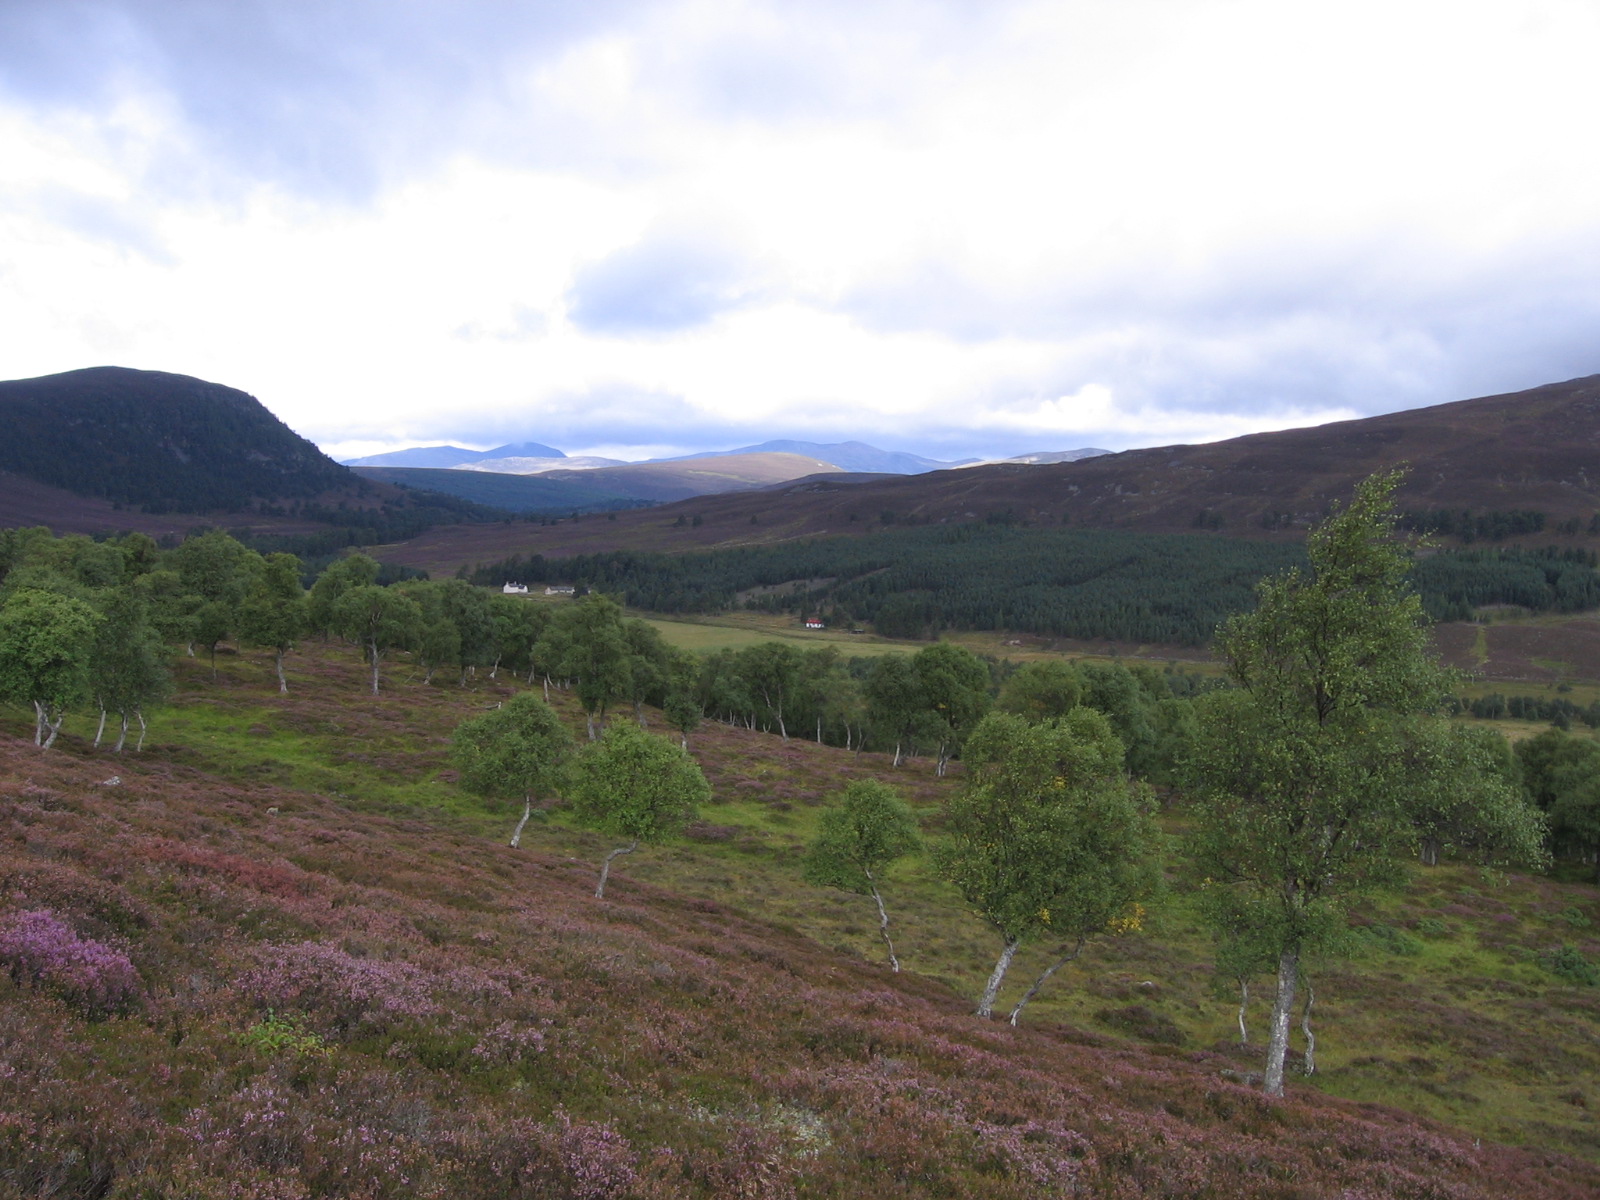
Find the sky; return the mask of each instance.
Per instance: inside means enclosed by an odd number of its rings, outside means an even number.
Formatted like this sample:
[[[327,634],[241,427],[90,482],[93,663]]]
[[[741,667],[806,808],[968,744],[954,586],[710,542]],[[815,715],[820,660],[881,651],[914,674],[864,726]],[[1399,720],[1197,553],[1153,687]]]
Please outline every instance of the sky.
[[[1600,372],[1599,0],[637,0],[0,0],[0,379],[109,364],[190,374],[242,389],[337,458],[442,442],[480,448],[527,440],[625,460],[727,448],[775,438],[858,440],[941,459],[1197,442],[1447,402]]]

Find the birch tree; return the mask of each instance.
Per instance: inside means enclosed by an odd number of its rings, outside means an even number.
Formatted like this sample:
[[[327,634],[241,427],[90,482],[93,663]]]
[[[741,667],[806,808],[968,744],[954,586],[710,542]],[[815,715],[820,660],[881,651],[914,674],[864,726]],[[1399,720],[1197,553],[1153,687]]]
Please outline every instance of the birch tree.
[[[1059,720],[1033,724],[1014,714],[992,713],[976,727],[965,748],[968,782],[945,806],[949,839],[936,854],[940,869],[976,913],[1002,937],[1002,950],[978,1003],[977,1016],[989,1017],[1013,958],[1026,941],[1048,939],[1057,947],[1050,964],[1011,1010],[1011,1024],[1051,976],[1080,953],[1089,938],[1137,920],[1135,905],[1153,891],[1159,880],[1159,837],[1151,815],[1149,789],[1129,781],[1123,773],[1123,747],[1103,714],[1081,706]]]
[[[1415,797],[1428,795],[1442,759],[1424,748],[1447,737],[1445,722],[1429,715],[1454,682],[1429,654],[1420,601],[1407,585],[1408,555],[1395,541],[1392,496],[1400,476],[1391,472],[1360,483],[1351,502],[1312,532],[1308,542],[1309,571],[1293,570],[1260,583],[1257,609],[1224,623],[1215,645],[1236,688],[1202,697],[1190,769],[1199,798],[1193,856],[1203,876],[1238,893],[1237,911],[1261,913],[1261,926],[1271,937],[1277,976],[1265,1074],[1266,1094],[1282,1096],[1285,1056],[1304,955],[1354,894],[1399,883],[1419,838]],[[1469,794],[1456,814],[1459,829],[1470,830],[1491,804]],[[1535,825],[1523,821],[1506,853],[1537,857],[1540,848],[1526,837]]]
[[[13,592],[0,606],[0,699],[33,708],[35,716],[35,745],[51,749],[69,709],[87,698],[90,688],[89,666],[95,634],[102,619],[86,602],[67,596],[29,588]]]
[[[493,798],[524,799],[524,809],[508,844],[517,848],[535,801],[558,790],[574,748],[573,737],[550,706],[533,693],[521,693],[491,712],[461,723],[454,735],[450,756],[462,787],[475,794]]]
[[[881,936],[885,942],[892,970],[899,973],[900,967],[889,932],[889,920],[879,886],[890,863],[921,848],[916,818],[909,807],[891,787],[871,779],[849,783],[836,806],[823,813],[818,834],[808,849],[804,863],[804,876],[808,882],[872,897],[878,910]]]
[[[585,825],[629,840],[627,844],[609,852],[603,859],[595,897],[602,898],[614,858],[636,851],[640,844],[654,844],[678,832],[693,818],[698,806],[710,800],[710,788],[698,766],[680,747],[627,721],[610,724],[597,741],[585,745],[575,759],[569,791],[576,817]]]

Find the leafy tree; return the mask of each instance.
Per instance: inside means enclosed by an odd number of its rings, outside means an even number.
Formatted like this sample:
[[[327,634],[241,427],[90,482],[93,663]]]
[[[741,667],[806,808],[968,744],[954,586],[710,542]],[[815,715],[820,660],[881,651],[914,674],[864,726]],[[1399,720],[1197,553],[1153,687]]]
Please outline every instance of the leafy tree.
[[[1406,587],[1407,556],[1392,538],[1395,518],[1390,503],[1399,474],[1373,476],[1359,485],[1350,504],[1313,531],[1308,542],[1309,571],[1291,570],[1259,584],[1257,609],[1224,623],[1216,645],[1237,688],[1202,696],[1191,764],[1198,800],[1194,857],[1201,874],[1238,893],[1236,911],[1258,914],[1276,952],[1277,988],[1272,1015],[1265,1084],[1268,1095],[1281,1095],[1290,1021],[1305,952],[1336,919],[1342,897],[1399,881],[1418,836],[1414,796],[1425,794],[1439,758],[1417,750],[1442,734],[1443,725],[1426,714],[1445,694],[1451,678],[1429,657],[1419,598]],[[1476,780],[1465,780],[1475,790],[1460,813],[1467,829],[1486,802]],[[1537,856],[1538,846],[1523,844],[1514,852]]]
[[[423,670],[424,683],[431,683],[434,676],[441,667],[459,662],[461,658],[461,640],[459,630],[446,611],[442,581],[409,581],[395,586],[397,590],[417,604],[420,612],[420,620],[416,637],[411,646],[415,664]]]
[[[576,681],[577,695],[585,713],[588,739],[594,741],[610,704],[625,694],[632,677],[627,640],[623,628],[623,611],[615,601],[597,593],[584,596],[558,610],[536,652],[552,664],[552,670],[561,677]]]
[[[982,660],[964,648],[947,642],[940,642],[918,651],[912,660],[923,700],[931,710],[937,742],[937,776],[944,776],[949,759],[990,707],[989,670]]]
[[[1002,687],[995,706],[1002,711],[1014,713],[1036,721],[1063,717],[1083,701],[1083,682],[1071,664],[1061,660],[1045,660],[1026,664],[1009,677]]]
[[[1025,941],[1047,935],[1062,946],[1059,954],[1010,1012],[1013,1025],[1039,988],[1095,934],[1128,928],[1138,919],[1136,906],[1159,882],[1158,841],[1147,788],[1129,782],[1123,774],[1123,748],[1103,714],[1081,706],[1058,720],[1035,724],[1013,714],[991,713],[968,739],[965,755],[969,776],[966,785],[947,803],[945,815],[950,838],[937,852],[939,867],[977,914],[1003,937],[1003,949],[980,1000],[976,1013],[987,1018],[1013,958]]]
[[[1529,796],[1549,817],[1551,839],[1558,854],[1571,855],[1592,863],[1600,881],[1600,743],[1589,737],[1572,735],[1559,729],[1550,729],[1521,743],[1515,748]]]
[[[517,847],[535,800],[558,789],[574,747],[573,737],[550,706],[533,693],[521,693],[491,712],[464,722],[455,731],[451,754],[462,787],[473,793],[494,798],[524,798],[524,809],[510,840],[511,847]]]
[[[877,735],[894,742],[895,750],[893,765],[899,767],[905,750],[913,745],[918,733],[926,730],[932,714],[921,681],[909,655],[889,654],[881,657],[873,665],[864,687],[869,722]]]
[[[487,666],[495,660],[495,626],[487,592],[466,582],[452,579],[441,582],[438,587],[444,617],[457,631],[457,648],[455,660],[460,672],[459,683],[464,687],[469,672],[480,666]]]
[[[1487,858],[1526,853],[1526,848],[1544,841],[1546,825],[1537,809],[1529,805],[1520,781],[1516,759],[1504,736],[1492,728],[1459,724],[1440,719],[1420,721],[1402,733],[1401,751],[1407,758],[1406,767],[1416,780],[1408,805],[1418,840],[1421,864],[1435,867],[1445,847]]]
[[[784,711],[801,684],[801,655],[794,647],[781,642],[769,641],[745,648],[737,653],[738,668],[744,680],[747,693],[756,700],[768,719],[775,722],[783,740],[789,740]]]
[[[274,653],[275,670],[281,693],[288,692],[283,660],[308,629],[307,600],[300,580],[302,565],[298,557],[285,553],[273,553],[267,557],[253,587],[240,606],[238,621],[240,638],[251,644],[271,648]]]
[[[680,748],[687,751],[689,737],[699,725],[704,713],[698,685],[701,665],[700,660],[692,653],[669,646],[666,651],[663,711],[668,725],[680,734]]]
[[[164,699],[171,691],[171,674],[160,638],[150,621],[143,593],[130,586],[115,589],[103,602],[102,620],[96,632],[89,664],[92,693],[100,708],[100,719],[94,741],[95,746],[101,744],[107,713],[117,713],[121,724],[114,751],[121,754],[126,742],[130,712],[140,722],[141,734],[136,750],[142,748],[145,727],[144,709]]]
[[[595,897],[602,898],[613,859],[636,850],[641,843],[654,844],[679,831],[693,818],[698,806],[710,800],[710,788],[697,764],[677,746],[630,723],[618,722],[607,727],[599,740],[586,745],[575,760],[569,792],[578,820],[603,832],[630,839],[628,844],[608,852],[603,861]]]
[[[357,552],[338,559],[325,568],[313,583],[308,595],[308,620],[311,628],[325,637],[334,635],[336,622],[335,607],[344,593],[358,587],[377,585],[380,566],[375,560]]]
[[[368,585],[351,588],[343,593],[333,607],[332,618],[335,630],[360,645],[371,670],[371,689],[374,696],[380,693],[380,662],[389,651],[410,647],[415,642],[422,625],[422,611],[415,601],[390,588]]]
[[[908,805],[890,787],[875,780],[860,780],[847,785],[838,805],[823,813],[818,834],[809,847],[803,866],[806,881],[859,894],[870,894],[877,906],[881,931],[893,972],[901,970],[889,933],[889,921],[879,888],[879,878],[894,860],[920,850],[921,842],[915,817]]]
[[[69,708],[87,697],[90,686],[89,664],[96,630],[102,619],[92,607],[77,598],[31,589],[11,593],[0,606],[0,700],[33,707],[36,719],[35,744],[46,749],[52,747]]]

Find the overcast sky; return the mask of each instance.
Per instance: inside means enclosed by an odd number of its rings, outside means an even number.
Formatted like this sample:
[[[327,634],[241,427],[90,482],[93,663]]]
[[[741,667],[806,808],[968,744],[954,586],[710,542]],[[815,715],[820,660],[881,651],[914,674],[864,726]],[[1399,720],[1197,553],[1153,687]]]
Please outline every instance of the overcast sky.
[[[1047,0],[639,0],[0,0],[0,379],[109,363],[190,374],[248,390],[296,430],[340,456],[447,441],[478,447],[525,439],[623,458],[737,446],[768,438],[855,439],[941,458],[1196,441],[1432,404],[1600,372],[1600,4],[1593,0]]]

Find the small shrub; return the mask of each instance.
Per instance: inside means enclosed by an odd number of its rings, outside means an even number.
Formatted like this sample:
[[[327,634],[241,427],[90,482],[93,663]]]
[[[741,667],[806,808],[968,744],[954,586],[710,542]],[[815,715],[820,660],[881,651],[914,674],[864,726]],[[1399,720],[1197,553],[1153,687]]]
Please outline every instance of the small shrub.
[[[1578,929],[1589,928],[1592,923],[1589,917],[1574,905],[1565,909],[1559,914],[1559,918],[1573,928]]]
[[[1600,986],[1600,968],[1588,961],[1582,953],[1573,947],[1564,944],[1544,958],[1544,964],[1553,974],[1574,985],[1590,987]]]
[[[16,983],[46,987],[93,1018],[135,1008],[140,998],[139,978],[130,960],[122,952],[96,941],[81,938],[48,908],[17,913],[0,922],[0,961]]]
[[[1422,953],[1422,946],[1420,942],[1399,928],[1385,924],[1374,924],[1361,930],[1361,936],[1374,948],[1383,952],[1404,957],[1414,957]]]
[[[265,1019],[238,1035],[239,1042],[270,1055],[291,1054],[298,1056],[309,1056],[327,1052],[322,1037],[314,1032],[305,1030],[291,1018],[278,1015],[269,1009]]]

